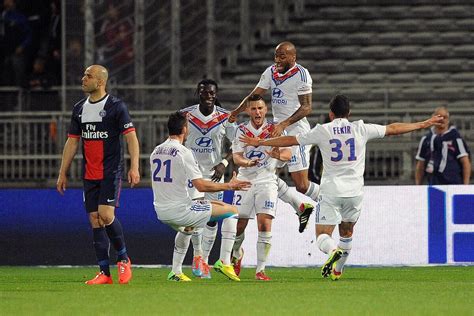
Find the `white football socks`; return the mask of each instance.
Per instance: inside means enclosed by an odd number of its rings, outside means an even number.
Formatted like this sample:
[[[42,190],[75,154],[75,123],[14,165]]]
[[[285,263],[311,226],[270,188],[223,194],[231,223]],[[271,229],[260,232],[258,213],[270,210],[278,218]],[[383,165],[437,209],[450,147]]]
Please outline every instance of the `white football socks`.
[[[182,265],[188,249],[191,237],[191,234],[181,233],[183,232],[178,232],[175,238],[175,245],[173,254],[172,269],[173,273],[178,274],[182,274]]]
[[[352,245],[352,237],[344,238],[346,237],[340,237],[340,240],[338,244],[338,248],[342,250],[343,253],[341,257],[336,263],[335,270],[338,272],[342,272],[344,266],[346,262],[351,251]]]
[[[233,247],[233,257],[240,259],[242,252],[241,247],[243,242],[245,238],[245,231],[241,234],[236,236],[235,241]]]
[[[305,195],[309,197],[314,201],[318,201],[318,197],[319,191],[320,186],[317,184],[313,182],[309,182],[309,186],[307,192],[305,192]]]
[[[269,252],[270,252],[271,246],[272,233],[270,232],[258,232],[257,249],[257,264],[256,271],[257,273],[262,271],[265,270],[266,263]]]
[[[202,244],[203,256],[203,261],[208,264],[208,259],[214,243],[216,238],[216,236],[218,229],[218,225],[217,222],[215,226],[210,226],[206,225],[202,234],[202,238],[201,240]]]
[[[196,228],[193,232],[191,239],[191,240],[193,247],[193,253],[194,257],[201,256],[203,255],[202,244],[202,236],[204,229],[205,228]]]
[[[297,213],[299,212],[299,207],[302,201],[301,200],[298,196],[299,193],[297,191],[289,190],[289,188],[285,181],[284,181],[279,178],[277,178],[278,190],[278,197],[283,201],[289,204],[294,208]]]
[[[337,248],[335,240],[330,236],[326,234],[320,234],[317,238],[316,242],[319,249],[323,252],[327,254],[330,254]]]
[[[236,216],[234,217],[225,218],[222,222],[221,233],[221,240],[220,259],[224,265],[230,265],[231,261],[231,254],[235,239],[236,235],[238,218]]]

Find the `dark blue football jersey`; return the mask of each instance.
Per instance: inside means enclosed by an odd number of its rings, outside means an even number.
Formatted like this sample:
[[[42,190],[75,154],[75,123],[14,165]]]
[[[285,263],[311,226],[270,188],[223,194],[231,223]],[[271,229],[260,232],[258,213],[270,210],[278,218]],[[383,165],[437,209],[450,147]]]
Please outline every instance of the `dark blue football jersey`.
[[[136,131],[130,117],[126,104],[118,98],[110,95],[107,95],[99,101],[91,102],[88,97],[80,101],[74,106],[70,126],[67,137],[82,138],[82,147],[84,160],[83,167],[83,178],[89,180],[99,180],[112,177],[121,177],[123,170],[123,143],[121,135]]]

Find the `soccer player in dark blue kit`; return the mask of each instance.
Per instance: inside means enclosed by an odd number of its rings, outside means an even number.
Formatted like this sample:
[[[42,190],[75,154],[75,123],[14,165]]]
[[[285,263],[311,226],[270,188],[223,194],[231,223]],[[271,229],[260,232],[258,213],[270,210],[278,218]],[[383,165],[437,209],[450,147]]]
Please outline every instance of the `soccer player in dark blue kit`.
[[[416,156],[417,160],[415,178],[416,184],[422,184],[425,174],[428,178],[428,184],[433,185],[464,184],[469,184],[471,172],[470,152],[466,144],[455,127],[450,125],[449,113],[446,107],[442,106],[435,109],[434,114],[443,117],[442,124],[431,128],[430,132],[421,139]]]
[[[92,65],[85,70],[82,80],[82,90],[90,96],[80,101],[74,106],[68,136],[63,152],[61,165],[57,182],[57,191],[63,195],[67,185],[67,172],[77,151],[80,138],[82,138],[82,150],[84,158],[83,167],[84,203],[93,231],[93,242],[100,270],[95,277],[85,283],[89,285],[114,283],[110,275],[109,260],[109,247],[111,242],[117,253],[118,279],[120,284],[127,284],[132,276],[131,261],[128,256],[121,224],[115,216],[115,208],[119,206],[119,201],[123,169],[123,145],[121,139],[121,134],[125,138],[131,161],[130,168],[128,172],[128,181],[132,187],[140,182],[139,167],[139,145],[135,130],[125,103],[116,97],[109,95],[106,91],[108,72],[105,67],[98,65]]]

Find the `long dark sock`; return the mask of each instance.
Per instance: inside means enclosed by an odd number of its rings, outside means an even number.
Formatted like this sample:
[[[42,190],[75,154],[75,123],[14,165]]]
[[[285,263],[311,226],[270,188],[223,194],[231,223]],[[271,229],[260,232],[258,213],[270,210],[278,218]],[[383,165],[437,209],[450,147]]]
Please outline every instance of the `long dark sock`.
[[[122,226],[120,222],[117,218],[114,218],[113,222],[105,227],[108,236],[113,246],[117,253],[117,261],[128,261],[128,257],[126,248]]]
[[[110,277],[109,258],[109,249],[110,243],[106,233],[106,229],[102,228],[93,228],[93,243],[95,251],[98,264],[101,272]]]

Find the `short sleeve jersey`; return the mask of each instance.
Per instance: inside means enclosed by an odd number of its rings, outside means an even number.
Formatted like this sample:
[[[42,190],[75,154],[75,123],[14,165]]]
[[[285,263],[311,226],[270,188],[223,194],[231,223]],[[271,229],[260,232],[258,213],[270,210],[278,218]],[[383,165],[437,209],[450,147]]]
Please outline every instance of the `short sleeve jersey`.
[[[362,120],[351,122],[343,118],[338,118],[329,123],[316,125],[311,131],[296,136],[299,144],[304,145],[314,144],[319,146],[323,161],[323,171],[321,180],[320,193],[332,196],[341,197],[352,197],[361,195],[364,182],[363,176],[365,168],[365,162],[366,142],[372,139],[381,138],[385,136],[386,127],[381,125],[371,124],[365,124]]]
[[[202,178],[202,174],[191,151],[176,140],[168,139],[156,147],[150,156],[150,163],[154,201],[155,210],[160,211],[166,211],[188,205],[192,201],[187,190],[188,180],[192,180]]]
[[[284,74],[278,73],[274,65],[271,66],[266,69],[261,76],[257,86],[264,89],[270,89],[272,110],[275,122],[280,122],[286,119],[296,112],[301,107],[298,96],[312,93],[312,79],[307,69],[296,63],[295,66],[290,69]],[[303,118],[286,129],[290,135],[294,135],[293,130],[300,132],[309,130],[310,126],[306,118]]]
[[[426,171],[431,185],[454,184],[463,184],[462,167],[459,159],[470,154],[469,150],[466,144],[455,127],[451,126],[446,132],[440,135],[436,134],[433,127],[427,135],[423,136],[419,144],[417,152],[416,159],[421,161],[425,161]]]
[[[229,112],[221,107],[216,106],[213,112],[209,116],[204,116],[199,109],[199,104],[184,108],[182,111],[188,114],[188,118],[189,134],[184,145],[192,151],[198,162],[202,174],[206,177],[210,177],[213,173],[212,168],[222,160],[222,154],[224,138],[225,136],[231,143],[234,138],[237,126],[235,123],[228,123]]]
[[[251,137],[257,137],[261,139],[266,139],[270,137],[275,125],[271,122],[266,122],[258,129],[254,129],[250,121],[239,125],[236,135],[232,145],[232,149],[233,153],[238,153],[242,152],[245,158],[250,159],[259,159],[259,162],[255,166],[249,167],[239,167],[239,173],[238,177],[239,179],[252,181],[253,184],[263,183],[276,180],[276,176],[275,172],[279,160],[271,157],[266,153],[273,147],[267,146],[261,146],[255,147],[251,146],[247,146],[238,139],[244,135]]]
[[[77,138],[82,138],[82,148],[84,160],[83,167],[83,178],[87,180],[101,180],[105,178],[113,178],[122,176],[123,168],[123,141],[121,136],[135,130],[128,111],[126,104],[118,98],[107,94],[104,98],[95,102],[91,102],[88,98],[82,100],[75,105],[72,113],[71,122],[68,133],[68,137]]]

